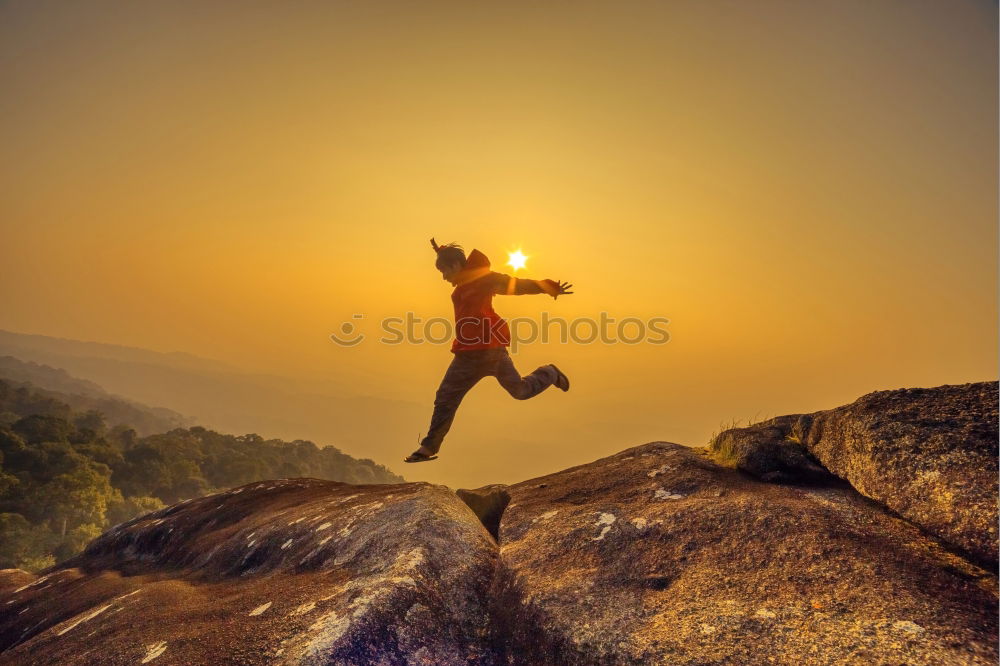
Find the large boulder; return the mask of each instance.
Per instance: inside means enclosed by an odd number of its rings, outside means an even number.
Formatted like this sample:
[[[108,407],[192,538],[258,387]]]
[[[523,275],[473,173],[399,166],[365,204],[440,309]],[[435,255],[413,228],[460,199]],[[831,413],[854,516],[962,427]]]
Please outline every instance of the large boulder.
[[[782,416],[745,428],[729,429],[712,440],[711,447],[721,460],[727,460],[740,469],[769,481],[808,480],[815,477],[814,461],[861,492],[982,562],[996,564],[998,553],[998,390],[997,381],[933,387],[872,392],[847,405],[810,414]]]
[[[491,664],[486,597],[496,564],[496,544],[473,512],[447,488],[424,483],[360,486],[310,479],[295,479],[254,484],[176,505],[118,526],[92,542],[83,554],[37,577],[14,571],[0,572],[0,664],[464,664]]]
[[[846,406],[814,414],[801,442],[831,472],[851,483],[859,492],[882,503],[899,514],[984,561],[998,561],[998,385],[995,381],[970,384],[873,392]]]
[[[997,660],[996,577],[944,549],[924,533],[843,485],[799,487],[764,483],[712,462],[706,452],[668,443],[651,443],[584,465],[506,487],[510,499],[499,526],[501,566],[493,589],[494,626],[511,663],[536,664],[901,664],[995,664]]]

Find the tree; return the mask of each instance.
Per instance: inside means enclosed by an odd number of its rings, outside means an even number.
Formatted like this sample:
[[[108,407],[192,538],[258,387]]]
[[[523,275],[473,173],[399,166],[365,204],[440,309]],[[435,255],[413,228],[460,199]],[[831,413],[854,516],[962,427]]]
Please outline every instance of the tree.
[[[73,426],[64,419],[58,417],[39,414],[34,414],[21,418],[12,425],[12,430],[21,436],[29,445],[45,441],[58,442],[67,442],[74,429]]]
[[[19,480],[14,476],[5,472],[3,468],[4,454],[2,449],[0,449],[0,498],[7,496],[19,484]]]
[[[143,515],[163,508],[165,505],[162,501],[155,497],[145,496],[136,496],[132,497],[127,497],[119,501],[112,502],[109,506],[106,516],[109,525],[115,525],[130,520],[135,517]]]
[[[105,515],[110,503],[121,500],[121,494],[110,484],[110,470],[102,464],[85,461],[70,471],[59,475],[49,482],[39,487],[36,492],[36,497],[44,506],[48,515],[54,522],[54,527],[61,537],[65,537],[68,530],[86,523],[101,525],[105,524]]]
[[[102,534],[102,529],[99,525],[91,523],[84,523],[75,527],[66,534],[53,550],[56,561],[62,561],[69,558],[83,550],[88,543]]]
[[[19,568],[34,571],[55,562],[49,553],[54,544],[51,533],[43,526],[32,525],[24,516],[16,513],[0,513],[0,568]]]
[[[101,412],[94,410],[90,410],[78,416],[72,421],[84,441],[88,441],[104,435],[106,431],[106,425],[104,417]]]
[[[141,496],[154,494],[158,488],[171,486],[170,472],[165,457],[158,448],[142,443],[125,451],[124,456],[125,465],[115,471],[114,482],[126,496]]]

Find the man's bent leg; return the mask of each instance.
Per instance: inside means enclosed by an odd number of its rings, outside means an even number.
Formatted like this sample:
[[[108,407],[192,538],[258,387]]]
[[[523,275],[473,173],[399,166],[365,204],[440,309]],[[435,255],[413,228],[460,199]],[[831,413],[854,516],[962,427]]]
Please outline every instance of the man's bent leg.
[[[456,352],[437,391],[434,403],[434,408],[428,432],[420,444],[433,453],[438,453],[445,436],[448,432],[454,419],[455,414],[464,396],[483,376],[482,365],[475,352]]]
[[[525,377],[521,377],[516,369],[510,356],[504,351],[503,355],[498,359],[495,374],[499,383],[513,397],[520,400],[531,398],[543,391],[555,382],[556,376],[555,371],[549,366],[541,366]]]

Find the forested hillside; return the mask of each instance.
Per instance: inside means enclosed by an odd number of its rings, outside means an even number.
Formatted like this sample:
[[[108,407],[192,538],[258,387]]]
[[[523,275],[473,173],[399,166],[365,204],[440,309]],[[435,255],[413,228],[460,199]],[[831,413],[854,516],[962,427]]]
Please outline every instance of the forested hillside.
[[[398,442],[413,442],[427,417],[427,405],[390,397],[374,386],[363,388],[356,380],[329,373],[321,379],[262,374],[215,360],[184,353],[167,353],[118,345],[0,331],[0,354],[65,370],[74,380],[85,380],[115,396],[144,405],[154,405],[190,417],[191,421],[144,432],[134,421],[126,422],[142,435],[197,424],[223,432],[236,433],[254,432],[269,438],[293,439],[302,438],[332,443],[356,457],[369,457],[379,460],[398,459]],[[74,392],[28,379],[33,385],[68,393]],[[523,432],[530,431],[535,424],[527,424]]]
[[[0,568],[13,567],[36,570],[70,557],[109,526],[171,503],[257,480],[290,477],[311,477],[353,483],[396,483],[404,480],[368,459],[357,460],[332,447],[320,447],[309,441],[266,440],[254,434],[231,436],[200,427],[181,428],[141,438],[134,429],[123,425],[109,427],[100,411],[79,411],[41,391],[0,380]]]
[[[35,392],[63,403],[78,411],[99,411],[109,425],[126,425],[142,436],[193,425],[194,420],[175,411],[161,407],[152,407],[109,393],[96,383],[72,376],[63,369],[20,359],[10,356],[0,356],[0,380],[5,380],[15,386],[30,385]]]

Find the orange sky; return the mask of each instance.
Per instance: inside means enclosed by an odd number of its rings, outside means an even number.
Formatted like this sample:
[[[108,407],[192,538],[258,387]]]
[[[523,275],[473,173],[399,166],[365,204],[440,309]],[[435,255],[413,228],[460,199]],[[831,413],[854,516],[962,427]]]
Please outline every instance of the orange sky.
[[[299,377],[330,377],[363,393],[427,404],[451,356],[443,346],[334,346],[326,337],[353,313],[367,313],[368,322],[412,310],[424,316],[450,315],[449,288],[433,270],[429,236],[478,248],[502,265],[505,251],[521,245],[530,257],[525,275],[566,279],[577,285],[573,297],[497,298],[503,315],[668,317],[671,339],[665,346],[533,345],[514,356],[522,373],[553,360],[573,379],[573,390],[515,403],[491,381],[470,393],[437,463],[413,467],[377,458],[410,478],[460,485],[515,480],[576,464],[657,438],[700,446],[722,421],[831,408],[874,390],[997,378],[997,6],[987,2],[899,2],[349,3],[38,3],[21,0],[0,5],[0,329],[196,353],[252,369]],[[413,422],[414,441],[428,423]],[[414,447],[400,441],[399,458]]]

